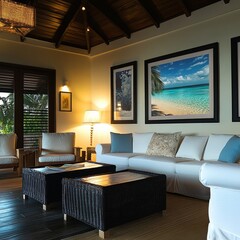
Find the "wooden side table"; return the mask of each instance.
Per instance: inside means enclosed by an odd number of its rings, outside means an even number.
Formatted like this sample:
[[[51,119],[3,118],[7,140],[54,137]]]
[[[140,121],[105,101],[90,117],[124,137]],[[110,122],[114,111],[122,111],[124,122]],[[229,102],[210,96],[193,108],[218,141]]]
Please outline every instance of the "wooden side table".
[[[23,168],[32,167],[36,166],[35,165],[35,151],[36,153],[37,149],[24,149],[23,152],[23,160],[22,158],[23,164]]]
[[[96,153],[95,148],[96,147],[87,147],[87,160],[92,160],[92,156],[91,155]]]

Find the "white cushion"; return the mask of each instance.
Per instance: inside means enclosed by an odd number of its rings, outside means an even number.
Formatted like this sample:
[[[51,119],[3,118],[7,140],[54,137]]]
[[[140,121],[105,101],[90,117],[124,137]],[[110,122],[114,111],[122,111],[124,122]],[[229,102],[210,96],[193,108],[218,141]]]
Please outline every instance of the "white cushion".
[[[210,134],[204,153],[203,160],[212,160],[217,161],[219,158],[220,154],[222,150],[225,146],[226,144],[233,135],[229,134],[212,134],[211,136]]]
[[[96,159],[97,157],[96,162],[101,163],[112,164],[116,166],[116,171],[119,171],[128,169],[128,165],[129,159],[130,158],[136,155],[137,154],[131,153],[107,153],[105,154],[97,154]]]
[[[66,153],[72,154],[74,151],[75,137],[75,133],[43,133],[42,136],[42,151],[41,155],[45,155],[51,153],[63,153],[68,154]]]
[[[3,164],[12,164],[20,162],[19,161],[19,159],[15,156],[0,156],[0,165]]]
[[[70,162],[75,161],[75,155],[73,154],[47,154],[49,155],[40,156],[39,158],[39,162]]]
[[[133,153],[146,153],[147,149],[153,135],[153,132],[148,132],[150,133],[133,133]]]
[[[204,136],[185,136],[182,142],[176,155],[176,157],[191,158],[189,159],[201,160],[202,158],[203,151],[205,147],[208,137]]]
[[[182,159],[163,156],[145,155],[140,155],[129,158],[129,168],[132,169],[143,171],[150,171],[148,172],[167,174],[167,176],[171,175],[175,176],[175,167],[177,162],[179,161],[180,162],[184,160]]]
[[[5,156],[14,155],[12,156],[16,155],[16,141],[17,137],[16,134],[12,133],[14,134],[0,134],[0,156]]]
[[[199,181],[199,172],[201,168],[204,163],[204,161],[193,161],[189,160],[189,161],[180,162],[176,164],[176,166],[175,171],[177,175],[182,177],[185,178],[190,178],[191,175],[191,179],[197,179],[198,183]]]

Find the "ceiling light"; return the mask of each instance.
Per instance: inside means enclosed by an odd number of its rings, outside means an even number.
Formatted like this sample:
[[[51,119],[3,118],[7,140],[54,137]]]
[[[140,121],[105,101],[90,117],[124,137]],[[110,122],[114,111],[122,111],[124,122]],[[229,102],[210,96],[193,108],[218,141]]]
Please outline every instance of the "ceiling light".
[[[34,7],[19,3],[11,1],[12,0],[0,0],[0,31],[2,31],[17,34],[23,36],[24,36],[32,30],[34,29],[36,22],[36,11]]]

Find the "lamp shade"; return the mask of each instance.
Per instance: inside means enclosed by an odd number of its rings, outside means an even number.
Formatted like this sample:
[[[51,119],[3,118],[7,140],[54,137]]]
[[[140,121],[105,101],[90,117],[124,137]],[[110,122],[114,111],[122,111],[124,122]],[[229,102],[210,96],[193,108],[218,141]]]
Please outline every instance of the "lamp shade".
[[[85,112],[84,118],[84,122],[87,123],[96,123],[100,122],[100,112],[96,110],[89,110]]]

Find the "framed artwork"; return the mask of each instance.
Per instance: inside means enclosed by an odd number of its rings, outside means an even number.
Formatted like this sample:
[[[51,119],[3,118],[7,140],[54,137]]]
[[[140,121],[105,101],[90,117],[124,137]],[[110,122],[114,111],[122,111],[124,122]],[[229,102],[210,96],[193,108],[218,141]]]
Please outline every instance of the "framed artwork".
[[[72,110],[72,93],[70,92],[64,92],[60,91],[59,94],[59,111],[71,112]]]
[[[136,104],[137,98],[137,62],[133,61],[128,63],[116,66],[111,67],[111,124],[126,124],[137,123],[137,108]]]
[[[218,77],[219,72],[218,59],[218,43],[215,43],[187,50],[147,60],[145,60],[145,123],[149,124],[154,123],[186,123],[219,122],[219,81]]]
[[[240,90],[240,82],[239,84],[240,78],[240,37],[236,37],[231,39],[231,51],[232,71],[232,121],[235,122],[239,122],[240,120],[240,94],[239,96]]]

